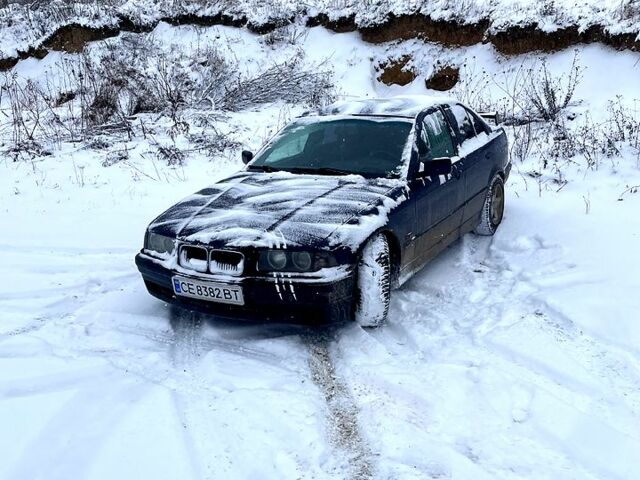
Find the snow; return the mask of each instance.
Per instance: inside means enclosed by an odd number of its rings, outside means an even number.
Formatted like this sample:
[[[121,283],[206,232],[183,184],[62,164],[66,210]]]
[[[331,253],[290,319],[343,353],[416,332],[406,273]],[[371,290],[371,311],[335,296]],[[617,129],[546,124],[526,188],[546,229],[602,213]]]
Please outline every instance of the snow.
[[[234,247],[273,247],[280,244],[299,247],[312,243],[319,248],[340,245],[356,251],[362,242],[386,222],[390,210],[405,198],[402,191],[403,183],[398,180],[374,179],[368,180],[356,175],[345,176],[299,175],[286,172],[263,173],[259,172],[240,172],[183,200],[155,219],[149,227],[151,231],[184,241]],[[374,213],[360,217],[362,211],[377,207]]]
[[[389,267],[388,262],[386,268],[381,265],[381,261],[389,261],[390,256],[388,243],[383,235],[376,235],[363,248],[362,255],[357,272],[357,288],[362,294],[358,301],[354,320],[361,326],[374,327],[379,326],[384,320],[388,310],[387,299],[385,295],[385,282],[389,277]]]
[[[355,0],[310,0],[302,3],[289,0],[245,0],[233,2],[212,2],[201,0],[178,2],[171,0],[115,0],[108,2],[93,3],[53,0],[44,5],[36,4],[31,7],[12,3],[0,10],[0,58],[15,57],[17,52],[40,46],[48,36],[64,25],[75,24],[99,28],[118,25],[121,15],[136,24],[144,26],[154,25],[163,19],[192,15],[205,18],[220,15],[258,27],[273,24],[287,24],[293,18],[300,22],[311,16],[326,15],[330,20],[353,19],[358,27],[365,28],[385,23],[390,16],[421,15],[436,21],[456,21],[466,24],[476,24],[488,20],[490,33],[503,31],[510,27],[536,25],[543,31],[550,32],[569,27],[576,27],[582,32],[593,26],[600,26],[612,34],[625,33],[640,35],[638,27],[638,8],[634,0],[559,0],[543,2],[532,0],[478,0],[453,3],[449,0],[387,0],[383,2],[362,2]]]
[[[463,158],[487,143],[500,135],[500,130],[495,130],[488,135],[484,132],[479,133],[478,135],[472,138],[466,140],[461,143],[458,152],[457,159],[454,159],[454,161],[460,158]]]
[[[508,182],[505,219],[494,238],[466,236],[393,294],[387,327],[366,331],[352,324],[319,331],[294,326],[232,323],[177,313],[147,294],[133,263],[149,221],[180,199],[242,170],[238,152],[210,156],[192,151],[183,168],[152,163],[147,140],[133,138],[128,162],[102,167],[106,152],[62,143],[51,156],[13,162],[8,153],[0,155],[0,273],[4,286],[0,297],[0,479],[225,478],[310,478],[637,479],[640,475],[637,453],[640,449],[640,328],[638,324],[640,277],[638,194],[619,195],[630,186],[640,185],[640,162],[631,148],[590,171],[577,161],[557,166],[569,182],[561,188],[533,157],[515,165]],[[434,58],[475,64],[478,71],[504,72],[538,60],[532,56],[504,60],[486,44],[458,50],[414,41],[382,46],[367,46],[354,34],[337,35],[314,27],[303,42],[310,61],[319,61],[333,46],[332,64],[344,95],[369,98],[424,91],[422,78],[431,72]],[[586,69],[572,108],[579,122],[586,113],[603,120],[607,101],[619,94],[630,108],[638,96],[638,55],[593,45],[579,48]],[[280,128],[281,117],[299,115],[302,109],[271,105],[229,116],[221,122],[254,151]],[[405,51],[414,54],[421,78],[405,88],[376,85],[371,65],[380,58]],[[262,46],[255,36],[234,28],[204,29],[209,38],[224,34],[240,56],[272,60],[286,53]],[[42,82],[44,66],[53,66],[55,55],[20,63],[14,71]],[[545,56],[553,72],[565,72],[572,59],[572,51]],[[190,43],[189,29],[162,26],[162,35]],[[1,127],[4,142],[10,131]]]
[[[640,229],[636,214],[623,233],[618,215],[631,215],[636,205],[620,204],[600,190],[596,203],[601,207],[587,215],[579,211],[581,187],[545,202],[514,180],[510,185],[506,219],[493,240],[469,236],[434,262],[392,300],[391,325],[380,332],[363,332],[354,328],[340,335],[336,349],[344,378],[357,379],[353,387],[364,406],[361,424],[369,426],[367,437],[374,438],[382,458],[388,459],[379,477],[413,473],[416,479],[433,470],[454,478],[557,478],[569,475],[573,478],[636,478],[638,465],[633,459],[638,449],[638,333],[633,290],[640,286],[630,273],[637,270],[640,259],[633,252]],[[410,455],[411,447],[400,442],[406,438],[430,455]],[[405,470],[408,455],[414,468]]]
[[[391,98],[381,99],[353,100],[347,100],[330,105],[317,112],[321,115],[387,115],[413,117],[430,107],[449,104],[456,101],[449,97],[442,97],[422,95],[398,95]]]

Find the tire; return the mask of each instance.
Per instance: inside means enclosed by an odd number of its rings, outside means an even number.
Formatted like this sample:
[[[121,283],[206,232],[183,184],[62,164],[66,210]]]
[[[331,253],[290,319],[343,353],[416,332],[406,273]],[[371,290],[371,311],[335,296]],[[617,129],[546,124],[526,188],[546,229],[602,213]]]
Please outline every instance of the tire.
[[[477,235],[490,236],[494,234],[502,221],[504,212],[505,196],[504,183],[500,175],[496,174],[492,180],[486,195],[481,216],[481,220],[474,230]]]
[[[355,321],[362,327],[378,327],[384,324],[388,315],[390,300],[391,261],[388,241],[385,235],[379,233],[367,243],[363,250],[358,264],[357,273],[354,312]]]

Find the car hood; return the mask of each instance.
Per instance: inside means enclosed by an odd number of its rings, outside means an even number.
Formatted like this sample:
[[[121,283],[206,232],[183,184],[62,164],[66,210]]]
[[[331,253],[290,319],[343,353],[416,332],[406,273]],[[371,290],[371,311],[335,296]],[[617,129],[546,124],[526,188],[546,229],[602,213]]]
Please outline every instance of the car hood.
[[[349,247],[354,250],[376,230],[386,223],[389,211],[405,199],[405,183],[398,180],[368,179],[355,175],[343,176],[302,175],[285,172],[267,173],[243,171],[198,192],[170,208],[151,223],[150,230],[188,242],[208,244],[217,248],[228,247],[259,247],[282,248],[310,245],[316,248]]]

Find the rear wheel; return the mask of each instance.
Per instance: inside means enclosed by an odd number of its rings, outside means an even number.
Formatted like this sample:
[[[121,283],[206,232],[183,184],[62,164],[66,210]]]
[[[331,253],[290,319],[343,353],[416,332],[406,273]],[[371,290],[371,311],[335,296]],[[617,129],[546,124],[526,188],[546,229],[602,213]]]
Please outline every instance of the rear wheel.
[[[476,234],[481,235],[489,236],[495,233],[503,218],[505,199],[504,183],[500,175],[496,174],[493,178],[486,195],[480,222],[474,230]]]
[[[358,264],[355,297],[355,320],[361,327],[378,327],[384,323],[388,314],[390,299],[390,288],[391,266],[388,240],[385,235],[379,234],[372,238],[365,246]]]

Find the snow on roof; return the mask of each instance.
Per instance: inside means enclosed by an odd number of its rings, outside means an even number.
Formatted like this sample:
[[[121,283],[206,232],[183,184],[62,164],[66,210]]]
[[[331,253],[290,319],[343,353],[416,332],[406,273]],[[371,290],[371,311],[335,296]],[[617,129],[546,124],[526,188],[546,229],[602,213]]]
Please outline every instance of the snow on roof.
[[[341,101],[319,109],[313,112],[309,112],[305,115],[383,115],[407,117],[414,117],[427,108],[438,105],[456,103],[454,99],[447,97],[441,97],[422,95],[408,95],[381,99],[365,99]]]

